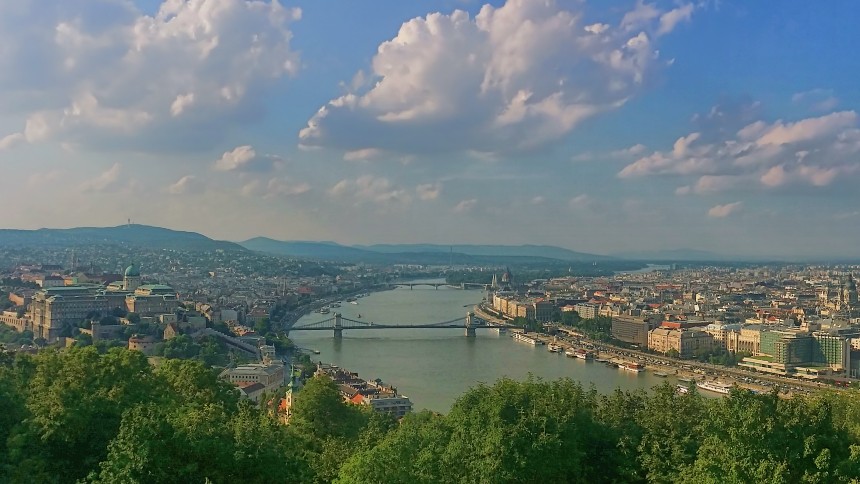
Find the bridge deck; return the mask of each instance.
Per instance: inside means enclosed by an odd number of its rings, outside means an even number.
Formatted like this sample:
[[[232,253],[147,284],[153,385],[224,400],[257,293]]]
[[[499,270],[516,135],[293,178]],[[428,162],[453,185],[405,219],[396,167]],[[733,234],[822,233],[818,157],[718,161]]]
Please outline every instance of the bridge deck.
[[[377,324],[369,325],[349,326],[345,325],[337,328],[334,326],[304,326],[292,327],[287,331],[331,331],[335,329],[351,330],[356,329],[453,329],[462,329],[467,327],[463,324],[451,324],[447,325],[429,324],[405,325],[389,325]],[[473,328],[490,328],[495,327],[490,325],[472,325]]]

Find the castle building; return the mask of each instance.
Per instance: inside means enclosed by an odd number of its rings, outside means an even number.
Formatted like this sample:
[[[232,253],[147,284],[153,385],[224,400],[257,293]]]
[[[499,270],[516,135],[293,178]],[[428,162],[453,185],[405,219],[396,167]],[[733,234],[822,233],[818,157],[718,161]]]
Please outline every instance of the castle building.
[[[176,291],[170,286],[159,284],[148,284],[137,287],[132,294],[125,297],[125,304],[128,311],[143,315],[148,314],[172,313],[177,308],[179,303]]]
[[[131,264],[125,271],[123,280],[112,283],[106,287],[95,284],[85,284],[69,286],[44,288],[33,295],[29,311],[32,317],[31,328],[35,337],[41,337],[50,342],[55,341],[70,326],[75,325],[93,313],[107,314],[117,307],[145,316],[173,312],[179,305],[178,294],[169,286],[157,284],[141,285],[141,276],[136,264]]]

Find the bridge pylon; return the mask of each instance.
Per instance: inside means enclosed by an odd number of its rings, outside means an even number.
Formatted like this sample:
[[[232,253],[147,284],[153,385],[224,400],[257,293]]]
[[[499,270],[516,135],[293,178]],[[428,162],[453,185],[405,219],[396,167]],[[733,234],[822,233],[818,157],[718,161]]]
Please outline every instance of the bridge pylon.
[[[334,339],[341,339],[342,337],[343,326],[341,313],[335,313],[334,330]]]
[[[474,313],[468,311],[465,321],[465,336],[472,338],[476,337],[476,331],[474,326],[473,319]]]

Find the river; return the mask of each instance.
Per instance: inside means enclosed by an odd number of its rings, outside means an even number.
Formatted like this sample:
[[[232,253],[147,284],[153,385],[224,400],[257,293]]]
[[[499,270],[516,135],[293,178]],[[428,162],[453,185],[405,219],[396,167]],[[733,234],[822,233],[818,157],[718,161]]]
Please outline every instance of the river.
[[[329,331],[293,331],[289,337],[300,347],[320,351],[315,359],[354,371],[367,380],[379,378],[395,386],[412,400],[416,410],[425,409],[446,413],[458,397],[471,387],[481,383],[491,384],[502,377],[524,380],[531,374],[547,380],[568,377],[587,386],[593,385],[599,392],[608,393],[619,387],[625,390],[649,388],[665,381],[649,372],[636,374],[608,367],[601,363],[570,358],[547,351],[545,346],[534,347],[487,329],[478,329],[476,338],[465,338],[463,329],[383,329],[379,330],[344,330],[342,340],[336,340]],[[331,310],[342,313],[343,317],[381,324],[423,324],[447,321],[462,316],[483,297],[484,291],[418,286],[411,289],[407,287],[373,293],[357,300],[358,304],[342,303],[342,307]],[[327,319],[332,315],[311,313],[298,320],[296,326]]]

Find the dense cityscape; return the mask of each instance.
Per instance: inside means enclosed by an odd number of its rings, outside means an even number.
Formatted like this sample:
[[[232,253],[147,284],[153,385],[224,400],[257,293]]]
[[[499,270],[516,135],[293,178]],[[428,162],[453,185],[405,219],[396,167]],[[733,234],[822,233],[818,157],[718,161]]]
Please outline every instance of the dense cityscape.
[[[3,168],[0,224],[0,483],[333,483],[342,484],[531,483],[860,484],[860,89],[856,1],[592,0],[0,0],[0,164]]]
[[[778,402],[845,398],[860,381],[860,324],[854,266],[688,262],[649,264],[637,262],[632,270],[600,270],[601,263],[541,262],[536,266],[500,262],[494,265],[412,265],[314,260],[240,250],[161,249],[108,243],[100,247],[13,247],[8,252],[1,278],[6,297],[1,317],[6,376],[20,372],[25,361],[90,357],[90,366],[130,350],[159,373],[183,361],[192,366],[168,378],[172,385],[201,385],[185,378],[203,378],[239,405],[243,401],[277,425],[298,430],[296,420],[314,422],[317,417],[306,405],[367,409],[367,413],[344,415],[345,422],[375,415],[405,423],[428,413],[380,375],[367,375],[320,360],[317,350],[299,347],[290,339],[290,331],[306,329],[301,317],[338,319],[341,305],[363,304],[363,297],[381,291],[445,290],[473,293],[477,302],[460,325],[466,337],[475,337],[475,328],[511,336],[509,344],[535,348],[618,368],[620,372],[646,372],[667,380],[647,393],[625,393],[626,398],[671,399],[671,405],[704,405],[756,396]],[[335,326],[334,321],[325,327],[335,339],[365,326]],[[320,470],[311,462],[309,472],[333,478],[344,470]],[[12,439],[25,423],[9,422],[3,434]],[[534,391],[563,391],[530,379]],[[7,472],[21,472],[14,460],[6,462]],[[487,391],[483,383],[475,381],[472,393]],[[584,387],[564,388],[563,392],[588,392]],[[393,430],[377,430],[376,440]],[[110,475],[102,460],[102,479]],[[589,275],[577,275],[574,265]],[[460,401],[450,411],[455,416]]]

